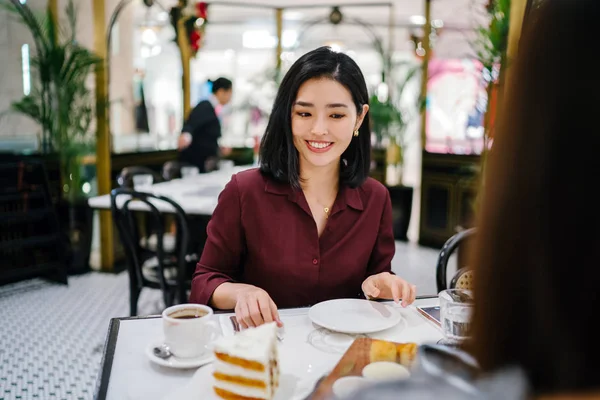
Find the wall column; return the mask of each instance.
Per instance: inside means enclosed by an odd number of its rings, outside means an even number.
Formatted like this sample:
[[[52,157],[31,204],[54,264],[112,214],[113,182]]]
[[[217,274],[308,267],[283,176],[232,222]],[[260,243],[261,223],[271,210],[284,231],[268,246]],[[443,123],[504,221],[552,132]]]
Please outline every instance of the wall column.
[[[111,155],[110,134],[108,122],[108,102],[107,71],[106,58],[107,54],[106,37],[105,0],[91,0],[93,9],[94,41],[94,51],[102,60],[97,67],[95,76],[96,90],[96,106],[97,132],[96,163],[98,190],[99,195],[109,194],[111,189]],[[113,225],[110,211],[99,211],[100,215],[101,270],[111,272],[114,268],[114,250]]]
[[[425,149],[426,144],[427,124],[427,113],[426,104],[428,80],[428,67],[431,54],[430,42],[431,30],[431,0],[424,0],[425,6],[425,11],[424,13],[426,20],[423,30],[422,45],[425,52],[422,62],[422,66],[421,97],[421,141],[422,149]]]
[[[282,44],[283,28],[283,9],[278,7],[275,11],[276,23],[277,46],[276,47],[276,70],[278,75],[281,69],[282,63],[281,59],[283,48]]]
[[[177,38],[178,46],[180,50],[182,66],[182,82],[183,104],[183,117],[184,121],[187,119],[191,110],[191,96],[190,92],[191,88],[191,73],[190,68],[191,52],[188,40],[185,36],[186,31],[183,18],[180,17],[177,23]]]

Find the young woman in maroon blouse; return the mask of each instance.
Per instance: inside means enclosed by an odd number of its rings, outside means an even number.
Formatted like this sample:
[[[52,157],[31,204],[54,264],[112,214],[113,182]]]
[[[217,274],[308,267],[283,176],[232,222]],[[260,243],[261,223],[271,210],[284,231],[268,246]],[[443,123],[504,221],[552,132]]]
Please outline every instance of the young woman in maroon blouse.
[[[363,75],[356,63],[347,55],[322,47],[303,55],[290,69],[281,83],[260,149],[260,168],[248,170],[234,175],[223,191],[207,229],[208,238],[193,278],[190,301],[211,305],[219,309],[234,309],[241,326],[255,326],[275,320],[279,322],[277,307],[301,307],[336,298],[377,298],[401,300],[404,306],[414,302],[416,287],[391,273],[391,263],[395,250],[390,196],[384,186],[368,176],[370,167],[370,139],[368,93]]]

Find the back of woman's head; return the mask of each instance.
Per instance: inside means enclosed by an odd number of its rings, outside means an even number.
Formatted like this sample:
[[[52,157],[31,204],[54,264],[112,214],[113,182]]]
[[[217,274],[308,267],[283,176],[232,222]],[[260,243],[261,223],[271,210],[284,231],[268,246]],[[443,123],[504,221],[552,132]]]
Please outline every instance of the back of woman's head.
[[[368,93],[364,77],[358,65],[347,55],[324,46],[309,52],[300,57],[289,69],[282,81],[277,94],[267,128],[261,142],[260,151],[260,168],[263,173],[278,181],[289,183],[294,187],[299,187],[299,176],[298,153],[294,146],[291,125],[292,106],[296,99],[300,87],[306,81],[319,78],[334,80],[342,85],[350,92],[358,114],[361,114],[363,105],[368,104]],[[370,164],[370,125],[368,112],[359,129],[359,136],[353,140],[341,157],[345,161],[340,171],[340,183],[353,187],[362,184],[369,174]]]
[[[211,81],[212,85],[212,90],[211,88],[212,93],[216,93],[220,90],[222,89],[227,91],[231,89],[232,89],[232,81],[228,79],[223,77],[220,77],[215,80]]]
[[[592,325],[600,307],[600,297],[597,292],[600,281],[600,267],[596,253],[600,246],[600,222],[594,188],[598,176],[597,151],[600,147],[600,136],[596,133],[600,93],[600,78],[589,66],[588,56],[594,52],[600,35],[594,26],[600,17],[600,5],[597,0],[543,0],[539,9],[534,9],[524,25],[518,56],[510,65],[505,100],[489,162],[473,262],[476,270],[476,307],[473,320],[473,352],[485,371],[512,364],[523,366],[536,393],[568,392],[600,387],[600,344]]]

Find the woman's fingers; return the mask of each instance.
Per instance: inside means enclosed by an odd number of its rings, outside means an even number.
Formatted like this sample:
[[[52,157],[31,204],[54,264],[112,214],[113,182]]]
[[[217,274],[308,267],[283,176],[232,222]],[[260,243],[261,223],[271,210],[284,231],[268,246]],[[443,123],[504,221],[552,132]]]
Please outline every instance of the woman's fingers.
[[[411,288],[408,282],[402,280],[401,282],[402,292],[402,306],[404,307],[408,306],[411,302],[410,300],[412,296],[411,295]]]
[[[367,298],[375,298],[379,296],[380,292],[375,283],[375,279],[371,277],[369,277],[364,281],[362,286],[363,292]]]
[[[416,297],[416,293],[417,291],[416,286],[411,284],[410,286],[411,290],[411,296],[409,302],[409,304],[411,304],[415,301]]]
[[[245,302],[241,302],[237,302],[235,310],[236,316],[237,321],[241,328],[242,329],[247,329],[249,326],[247,322],[247,315],[246,308],[247,310],[246,304]]]
[[[259,309],[263,322],[266,323],[273,322],[274,320],[272,311],[271,306],[271,302],[269,296],[265,294],[262,296],[258,296],[257,300]]]
[[[242,329],[259,326],[263,324],[275,321],[279,327],[283,326],[276,306],[267,292],[261,289],[254,287],[250,287],[249,289],[239,292],[236,301],[235,312],[236,318]]]
[[[400,300],[402,291],[402,284],[400,280],[393,276],[390,276],[390,278],[388,281],[391,288],[391,292],[393,301],[397,304]]]
[[[277,307],[274,302],[270,299],[270,306],[273,319],[276,323],[277,323],[278,327],[283,327],[283,323],[280,318]]]
[[[253,296],[249,299],[248,303],[249,315],[254,327],[262,325],[264,322],[259,305],[259,301],[258,298]]]

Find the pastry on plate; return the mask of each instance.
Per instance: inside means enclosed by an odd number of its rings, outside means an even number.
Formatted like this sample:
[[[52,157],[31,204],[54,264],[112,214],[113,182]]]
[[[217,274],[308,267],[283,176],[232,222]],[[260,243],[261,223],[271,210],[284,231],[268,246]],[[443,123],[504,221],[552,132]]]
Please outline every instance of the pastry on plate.
[[[249,328],[229,337],[223,337],[215,343],[214,348],[215,357],[214,370],[214,391],[221,398],[225,400],[269,400],[273,398],[279,384],[279,368],[277,342],[277,324],[273,322],[254,328]]]

